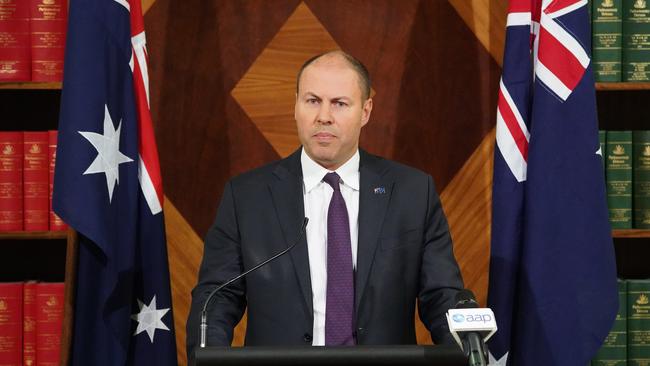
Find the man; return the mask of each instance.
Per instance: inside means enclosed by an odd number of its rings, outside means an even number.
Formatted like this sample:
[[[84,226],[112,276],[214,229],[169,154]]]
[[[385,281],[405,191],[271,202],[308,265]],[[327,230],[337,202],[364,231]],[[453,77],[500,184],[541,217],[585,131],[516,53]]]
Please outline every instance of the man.
[[[298,75],[295,116],[302,148],[285,159],[235,177],[226,185],[215,222],[206,236],[204,255],[187,325],[187,345],[190,358],[197,343],[200,311],[209,293],[217,286],[279,252],[300,238],[303,218],[309,218],[305,237],[290,252],[229,286],[215,296],[209,308],[208,344],[225,346],[231,343],[234,328],[248,306],[246,345],[310,345],[415,344],[414,315],[417,298],[421,319],[431,332],[435,344],[451,342],[444,313],[455,304],[455,295],[464,286],[454,257],[447,222],[430,176],[418,170],[368,154],[357,147],[361,128],[367,124],[373,107],[368,72],[358,60],[340,51],[334,51],[313,58],[306,62]]]

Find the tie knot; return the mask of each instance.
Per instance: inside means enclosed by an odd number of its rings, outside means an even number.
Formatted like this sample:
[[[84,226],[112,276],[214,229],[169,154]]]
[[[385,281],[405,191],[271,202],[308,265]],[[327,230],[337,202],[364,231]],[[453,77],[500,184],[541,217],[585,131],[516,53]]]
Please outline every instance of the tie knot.
[[[328,173],[324,176],[323,181],[324,181],[331,186],[334,190],[335,191],[339,191],[340,189],[339,182],[340,184],[340,176],[335,172],[331,172],[333,173]]]

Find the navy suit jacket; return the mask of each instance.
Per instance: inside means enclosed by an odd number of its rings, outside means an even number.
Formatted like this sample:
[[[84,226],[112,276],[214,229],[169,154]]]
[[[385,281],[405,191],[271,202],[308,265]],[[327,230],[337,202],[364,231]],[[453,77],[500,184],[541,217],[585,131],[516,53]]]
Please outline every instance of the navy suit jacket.
[[[412,344],[416,342],[414,316],[417,298],[420,318],[430,331],[435,344],[453,341],[447,328],[445,312],[455,305],[455,296],[463,287],[461,275],[454,256],[447,222],[431,176],[413,168],[360,151],[360,178],[358,251],[355,278],[355,310],[356,338],[358,344]],[[198,327],[201,309],[208,294],[217,286],[286,248],[298,239],[304,216],[302,172],[299,149],[289,157],[235,177],[226,185],[214,224],[206,235],[204,254],[197,285],[192,293],[192,305],[187,324],[187,349],[190,357],[198,341]],[[290,252],[226,288],[213,299],[209,311],[208,345],[231,345],[234,329],[247,307],[248,315],[245,345],[310,345],[312,340],[313,318],[312,297],[307,243],[305,238]]]

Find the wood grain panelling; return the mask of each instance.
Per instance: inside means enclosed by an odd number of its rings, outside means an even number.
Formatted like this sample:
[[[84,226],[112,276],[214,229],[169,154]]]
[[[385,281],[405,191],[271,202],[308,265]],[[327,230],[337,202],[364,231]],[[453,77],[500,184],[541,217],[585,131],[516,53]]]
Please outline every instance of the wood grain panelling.
[[[225,183],[231,176],[278,158],[277,154],[230,95],[231,91],[298,4],[298,1],[182,1],[157,0],[145,17],[149,44],[152,113],[155,122],[165,191],[196,232],[203,235],[213,220],[216,206]],[[164,25],[157,22],[158,18],[164,19]]]
[[[146,13],[151,7],[155,2],[157,0],[142,0],[141,2],[142,6],[142,10],[143,14],[147,14]]]
[[[484,139],[459,172],[447,186],[440,196],[446,213],[454,243],[454,252],[462,271],[466,287],[474,292],[480,304],[485,304],[487,297],[488,271],[489,264],[491,225],[491,204],[492,172],[495,136],[494,128]]]
[[[296,75],[304,61],[315,55],[339,48],[327,31],[318,21],[306,5],[302,2],[295,10],[236,86],[231,93],[249,117],[281,157],[287,157],[300,146],[294,116],[294,109],[296,89]]]
[[[438,190],[442,192],[494,125],[494,118],[496,111],[496,93],[500,72],[499,68],[450,5],[441,1],[421,1],[416,13],[408,49],[407,67],[400,84],[394,93],[400,96],[398,110],[399,120],[395,121],[394,150],[393,158],[432,174]]]
[[[482,0],[448,0],[465,22],[485,49],[490,53],[498,65],[502,65],[503,54],[505,43],[505,32],[508,1]]]
[[[350,1],[344,0],[314,1],[310,0],[305,2],[343,50],[351,53],[365,64],[370,72],[375,93],[373,97],[374,105],[369,124],[364,127],[361,134],[361,147],[372,153],[391,158],[393,154],[396,123],[401,118],[398,107],[403,98],[399,93],[398,87],[402,81],[405,70],[409,65],[407,61],[409,41],[412,37],[414,19],[419,1],[386,0],[382,1]],[[426,47],[433,46],[429,43]]]
[[[174,316],[174,325],[176,334],[177,352],[179,362],[184,364],[186,359],[185,340],[185,324],[191,304],[191,290],[197,282],[198,269],[203,253],[202,241],[183,217],[167,196],[164,202],[165,223],[167,236],[168,257],[170,269],[172,297]]]

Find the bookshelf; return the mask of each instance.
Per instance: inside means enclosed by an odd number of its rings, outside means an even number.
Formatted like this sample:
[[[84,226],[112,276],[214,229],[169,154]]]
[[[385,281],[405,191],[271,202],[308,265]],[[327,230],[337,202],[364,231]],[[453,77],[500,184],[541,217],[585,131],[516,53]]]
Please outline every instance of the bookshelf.
[[[50,240],[59,240],[66,239],[68,235],[67,231],[38,231],[34,232],[18,231],[13,231],[11,232],[0,232],[0,240],[37,240],[41,239]]]
[[[8,83],[4,82],[0,84],[0,89],[18,90],[22,89],[27,90],[36,90],[40,89],[51,90],[58,90],[62,89],[62,82],[30,82]]]
[[[647,108],[650,97],[650,82],[617,82],[615,83],[596,83],[599,122],[601,130],[650,130],[650,108]],[[618,229],[612,231],[615,250],[618,276],[627,279],[635,279],[650,278],[650,266],[647,261],[650,256],[650,229]]]
[[[650,82],[596,82],[596,91],[611,91],[632,90],[650,90]]]
[[[65,282],[64,314],[61,343],[61,365],[68,365],[73,323],[76,257],[78,242],[76,232],[70,229],[66,231],[22,231],[0,232],[0,282],[19,282],[33,280],[48,282]],[[22,82],[20,83],[0,83],[0,109],[3,115],[0,131],[44,131],[57,129],[62,82]]]
[[[612,235],[614,239],[623,238],[645,238],[650,239],[650,229],[617,229],[612,231]]]

